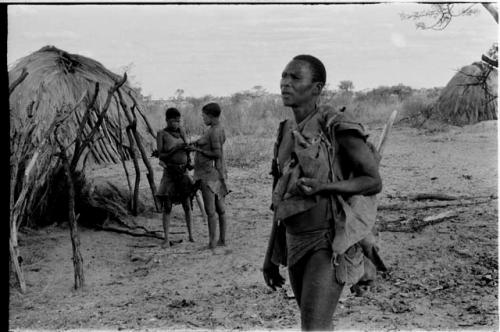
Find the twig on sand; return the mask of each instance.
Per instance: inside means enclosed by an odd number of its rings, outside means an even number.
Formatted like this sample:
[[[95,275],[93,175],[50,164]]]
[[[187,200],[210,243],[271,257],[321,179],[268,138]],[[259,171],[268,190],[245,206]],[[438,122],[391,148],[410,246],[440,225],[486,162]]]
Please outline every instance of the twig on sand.
[[[438,214],[429,216],[424,218],[423,221],[426,222],[431,222],[431,223],[435,222],[449,218],[453,217],[457,215],[457,211],[453,210],[449,210],[451,211],[446,211]]]
[[[119,233],[130,235],[136,237],[151,237],[161,239],[163,240],[165,238],[161,235],[159,235],[154,232],[149,232],[139,233],[132,231],[133,230],[123,228],[110,226],[106,225],[101,225],[103,226],[97,226],[98,229],[101,230]]]
[[[460,199],[458,197],[444,194],[436,193],[416,193],[418,194],[413,194],[408,196],[409,199],[414,201],[423,200],[436,200],[449,201],[456,200]]]
[[[414,210],[435,208],[439,208],[451,206],[464,206],[488,203],[493,200],[497,199],[497,197],[488,197],[488,198],[468,200],[469,201],[459,200],[440,203],[429,203],[414,205],[409,204],[411,203],[405,203],[383,204],[378,206],[378,210]]]

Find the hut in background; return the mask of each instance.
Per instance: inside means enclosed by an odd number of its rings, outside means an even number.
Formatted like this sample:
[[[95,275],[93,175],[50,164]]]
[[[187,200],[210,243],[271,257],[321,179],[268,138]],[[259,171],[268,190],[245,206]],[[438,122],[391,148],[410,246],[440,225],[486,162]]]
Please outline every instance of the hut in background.
[[[497,91],[498,87],[498,76],[497,69],[489,64],[482,62],[476,62],[460,69],[453,77],[443,90],[434,106],[433,116],[439,120],[454,125],[460,125],[473,124],[481,121],[497,119],[498,115]]]
[[[155,134],[145,116],[141,103],[142,97],[124,81],[127,79],[115,74],[93,59],[75,54],[71,54],[52,46],[47,46],[17,61],[9,72],[10,85],[24,75],[24,79],[10,91],[10,126],[11,216],[16,228],[24,222],[33,221],[36,217],[44,214],[51,191],[55,186],[62,163],[57,156],[59,149],[57,139],[65,146],[68,158],[72,163],[71,167],[75,174],[84,174],[85,167],[92,164],[122,163],[126,172],[130,190],[132,190],[124,160],[133,160],[136,167],[141,156],[148,169],[148,179],[151,183],[153,176],[152,170],[147,161],[154,146]],[[151,189],[155,190],[153,181]]]

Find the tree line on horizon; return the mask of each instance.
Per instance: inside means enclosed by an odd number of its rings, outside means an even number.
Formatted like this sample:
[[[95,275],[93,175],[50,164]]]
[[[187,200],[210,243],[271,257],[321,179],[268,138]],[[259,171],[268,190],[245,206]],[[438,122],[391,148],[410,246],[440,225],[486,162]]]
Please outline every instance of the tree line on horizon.
[[[291,115],[288,109],[282,105],[280,94],[269,92],[259,84],[250,89],[237,92],[227,96],[219,96],[207,95],[199,97],[186,96],[183,89],[177,89],[172,96],[166,99],[161,98],[153,99],[151,95],[143,97],[143,102],[153,125],[157,131],[165,126],[164,112],[167,107],[175,107],[179,109],[182,115],[184,126],[189,135],[200,135],[204,128],[201,116],[201,109],[207,102],[216,102],[220,104],[223,110],[222,119],[228,134],[232,136],[245,135],[243,136],[254,135],[268,137],[275,135],[276,127],[281,120]],[[371,89],[360,91],[355,91],[353,82],[348,80],[342,80],[335,89],[326,85],[321,97],[321,104],[329,105],[337,108],[346,107],[346,112],[350,112],[361,122],[368,124],[379,124],[384,122],[393,110],[398,110],[400,114],[399,119],[407,119],[412,126],[412,119],[425,116],[433,102],[439,97],[442,87],[424,88],[417,89],[403,84],[388,86],[381,86]]]

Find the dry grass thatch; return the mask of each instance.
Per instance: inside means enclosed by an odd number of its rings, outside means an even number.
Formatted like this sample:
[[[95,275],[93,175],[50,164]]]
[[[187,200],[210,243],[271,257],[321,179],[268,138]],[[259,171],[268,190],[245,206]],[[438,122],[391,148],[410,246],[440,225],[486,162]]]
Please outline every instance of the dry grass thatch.
[[[67,148],[67,153],[70,160],[75,150],[75,140],[79,133],[88,136],[98,124],[98,120],[108,98],[109,91],[121,78],[96,61],[80,55],[67,53],[52,46],[47,46],[19,60],[8,73],[11,84],[26,70],[29,75],[10,93],[11,155],[11,208],[21,221],[27,218],[32,213],[43,211],[43,206],[47,201],[51,181],[55,178],[61,162],[56,154],[59,150],[53,133],[59,122],[59,138]],[[125,129],[132,121],[136,120],[136,132],[146,151],[150,153],[154,145],[154,133],[144,115],[141,102],[142,98],[125,83],[113,94],[101,125],[77,164],[76,169],[83,170],[87,164],[117,163],[130,158],[134,148],[128,139]]]
[[[497,100],[498,78],[497,69],[480,62],[476,62],[471,65],[463,67],[450,81],[443,90],[434,107],[434,116],[440,120],[455,125],[463,125],[476,123],[480,121],[497,119],[497,109],[498,105]]]

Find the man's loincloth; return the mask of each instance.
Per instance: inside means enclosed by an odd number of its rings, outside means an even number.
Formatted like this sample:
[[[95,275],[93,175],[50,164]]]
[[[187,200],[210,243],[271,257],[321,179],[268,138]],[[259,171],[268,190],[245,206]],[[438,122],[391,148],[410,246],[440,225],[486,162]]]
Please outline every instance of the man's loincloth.
[[[173,165],[167,164],[164,168],[163,175],[158,189],[156,195],[160,200],[162,202],[168,201],[172,204],[180,204],[187,199],[192,199],[195,195],[197,188],[194,182],[187,172],[186,166],[182,165]]]
[[[323,229],[321,230],[311,231],[294,234],[286,233],[287,255],[287,265],[290,267],[297,263],[303,258],[319,250],[326,249],[332,251],[332,240],[334,237],[334,230],[330,229]],[[333,262],[335,271],[335,277],[338,283],[354,284],[360,280],[365,272],[364,265],[364,257],[360,244],[355,244],[348,249],[345,253],[341,255]]]
[[[290,267],[297,263],[302,258],[308,254],[321,249],[327,249],[331,250],[331,242],[333,238],[333,230],[329,229],[320,229],[322,230],[311,231],[294,234],[286,233],[287,255],[287,266]]]

